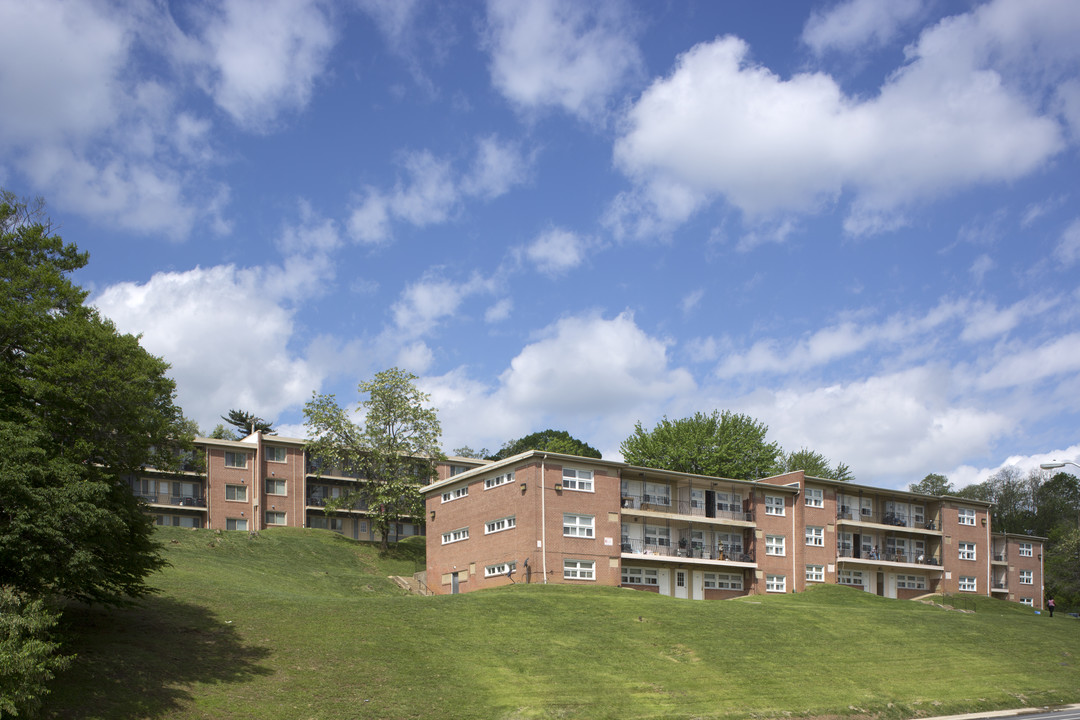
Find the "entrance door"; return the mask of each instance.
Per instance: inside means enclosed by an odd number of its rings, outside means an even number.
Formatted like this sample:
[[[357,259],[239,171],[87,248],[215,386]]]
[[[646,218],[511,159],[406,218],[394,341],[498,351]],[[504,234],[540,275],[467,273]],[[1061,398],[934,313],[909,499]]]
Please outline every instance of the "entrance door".
[[[459,594],[459,585],[458,576],[456,572],[451,574],[451,594]]]
[[[688,593],[687,570],[675,570],[675,598],[688,599]]]
[[[704,573],[701,571],[693,571],[692,576],[691,597],[695,600],[704,600]]]
[[[883,597],[885,594],[885,580],[884,575],[881,571],[876,574],[876,594]]]
[[[659,594],[666,596],[671,596],[670,572],[667,568],[658,569],[658,578]]]

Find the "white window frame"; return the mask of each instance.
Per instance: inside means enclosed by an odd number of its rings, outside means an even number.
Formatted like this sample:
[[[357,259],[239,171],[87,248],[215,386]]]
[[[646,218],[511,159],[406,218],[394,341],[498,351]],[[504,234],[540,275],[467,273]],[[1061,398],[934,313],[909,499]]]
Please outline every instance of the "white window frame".
[[[509,561],[487,566],[486,565],[484,572],[484,577],[489,578],[501,576],[505,576],[509,573],[512,574],[516,569],[516,561]]]
[[[963,525],[972,526],[976,526],[976,511],[972,508],[964,508],[962,507],[957,509],[958,515],[958,524]]]
[[[624,566],[621,570],[621,584],[630,585],[658,586],[658,572],[657,568],[629,567]]]
[[[963,560],[968,560],[972,561],[976,560],[976,543],[970,542],[958,542],[958,559]]]
[[[766,592],[777,593],[786,593],[786,575],[780,575],[766,574]]]
[[[922,590],[926,590],[926,577],[921,575],[896,575],[897,589]]]
[[[765,540],[766,556],[785,556],[786,552],[786,540],[784,535],[766,535]]]
[[[824,572],[824,565],[807,564],[805,567],[805,578],[806,582],[814,582],[821,583],[825,581]]]
[[[670,547],[671,543],[671,532],[669,526],[651,525],[646,524],[644,534],[644,544],[666,547]]]
[[[247,486],[243,485],[225,484],[225,499],[228,501],[247,502]],[[229,497],[230,491],[232,491],[233,497]]]
[[[733,590],[741,591],[743,588],[743,578],[740,574],[724,573],[716,573],[706,572],[704,575],[704,589]]]
[[[824,527],[812,526],[805,526],[805,543],[807,546],[824,547]]]
[[[1029,597],[1021,597],[1020,602],[1021,604],[1029,607],[1033,607],[1033,598]]]
[[[491,521],[485,524],[485,535],[496,533],[512,529],[516,527],[516,516],[508,516]]]
[[[1018,555],[1021,557],[1033,557],[1033,544],[1028,542],[1019,542],[1018,545]]]
[[[247,463],[248,453],[243,451],[224,451],[224,466],[228,468],[247,469]]]
[[[843,569],[837,573],[837,584],[853,587],[865,587],[865,579],[863,570]]]
[[[280,511],[266,511],[265,514],[266,525],[272,525],[279,526],[287,524],[287,516],[286,512]]]
[[[1034,576],[1032,570],[1028,570],[1020,569],[1019,572],[1019,583],[1021,584],[1030,585],[1034,584],[1033,581]]]
[[[490,478],[485,479],[484,484],[484,489],[486,490],[490,489],[514,482],[515,476],[513,471]]]
[[[823,489],[819,488],[812,488],[806,487],[804,493],[805,503],[806,507],[819,508],[824,508],[823,495]]]
[[[595,561],[589,560],[564,559],[563,566],[563,578],[567,580],[586,580],[591,581],[595,580]]]
[[[446,491],[442,494],[442,504],[468,496],[468,485],[466,485]]]
[[[268,462],[281,463],[287,463],[287,448],[280,446],[265,446],[264,449],[266,453],[266,459]]]
[[[563,536],[581,538],[591,539],[595,537],[595,516],[571,513],[563,513]]]
[[[274,478],[266,478],[266,494],[270,495],[281,496],[287,495],[287,485],[286,480]]]
[[[785,501],[784,496],[778,496],[765,494],[764,498],[765,508],[765,514],[773,516],[785,516]]]
[[[248,520],[245,518],[226,518],[226,530],[237,531],[248,531]]]
[[[670,485],[665,483],[658,483],[646,482],[644,485],[644,491],[643,502],[655,505],[670,506],[672,494]]]
[[[563,468],[562,475],[562,485],[564,489],[582,492],[594,492],[594,475],[592,470],[586,470],[571,468]]]
[[[451,544],[456,542],[460,542],[469,539],[469,528],[467,527],[455,529],[442,534],[441,539],[443,545]]]
[[[958,592],[977,592],[977,578],[973,576],[959,576],[958,581]]]

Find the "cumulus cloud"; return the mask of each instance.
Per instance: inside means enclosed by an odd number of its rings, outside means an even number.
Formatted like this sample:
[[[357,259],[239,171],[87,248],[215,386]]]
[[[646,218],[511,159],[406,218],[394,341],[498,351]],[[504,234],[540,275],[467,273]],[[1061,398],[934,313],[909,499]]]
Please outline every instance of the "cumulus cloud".
[[[524,256],[542,273],[553,276],[560,275],[580,266],[584,261],[588,250],[593,243],[590,239],[561,228],[553,228],[544,232],[524,249]]]
[[[670,75],[655,81],[629,110],[614,148],[615,164],[633,180],[639,202],[627,204],[621,196],[613,204],[613,226],[639,234],[682,222],[706,204],[721,197],[753,222],[783,212],[813,213],[836,204],[846,191],[853,197],[845,227],[853,235],[880,232],[904,225],[906,208],[959,189],[1020,178],[1037,170],[1064,148],[1064,131],[1056,118],[1042,113],[1042,101],[1080,56],[1080,49],[1065,36],[1080,31],[1080,14],[1067,2],[1030,3],[1000,0],[929,27],[908,50],[909,61],[889,76],[876,95],[865,97],[846,94],[832,77],[816,71],[783,78],[750,60],[748,44],[731,35],[698,45],[680,56]],[[685,199],[672,207],[662,200],[669,194]]]
[[[488,4],[488,43],[491,55],[490,69],[493,85],[513,104],[523,109],[557,107],[579,118],[595,121],[604,114],[612,96],[640,74],[643,62],[635,42],[633,22],[621,5],[610,2],[584,4],[567,0],[490,0]]]
[[[820,54],[830,50],[849,52],[868,46],[875,47],[883,46],[895,37],[903,26],[917,16],[922,8],[922,0],[892,0],[886,3],[875,0],[845,0],[824,11],[813,11],[804,28],[802,39],[815,53]]]
[[[1072,221],[1063,232],[1054,250],[1054,257],[1065,267],[1070,267],[1080,262],[1080,218]]]

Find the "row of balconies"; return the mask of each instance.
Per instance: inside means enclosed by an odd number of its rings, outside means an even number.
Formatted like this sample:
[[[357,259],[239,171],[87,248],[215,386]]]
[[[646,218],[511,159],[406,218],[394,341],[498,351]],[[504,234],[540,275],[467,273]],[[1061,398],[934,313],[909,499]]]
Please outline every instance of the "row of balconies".
[[[135,492],[136,496],[151,504],[179,506],[198,508],[207,508],[206,497],[196,496],[182,496],[172,495],[168,493],[149,493]]]
[[[847,548],[837,548],[837,558],[863,559],[926,565],[931,566],[941,566],[940,558],[933,555],[923,553],[917,555],[913,553],[905,552],[886,551],[882,552],[874,551],[869,552]]]
[[[733,504],[709,507],[703,500],[680,500],[674,499],[669,495],[659,495],[623,493],[621,499],[621,509],[626,510],[638,510],[659,512],[711,519],[711,518],[744,521],[753,521],[753,513]]]
[[[849,520],[901,527],[931,530],[938,530],[935,519],[928,519],[924,516],[905,513],[889,512],[880,512],[867,508],[855,508],[850,506],[840,505],[837,514],[837,520]]]
[[[621,543],[621,553],[697,559],[702,559],[726,562],[741,562],[750,563],[754,562],[753,548],[723,544],[708,546],[698,543],[693,543],[677,547],[673,546],[664,539],[657,542],[649,542],[630,539],[623,537]]]

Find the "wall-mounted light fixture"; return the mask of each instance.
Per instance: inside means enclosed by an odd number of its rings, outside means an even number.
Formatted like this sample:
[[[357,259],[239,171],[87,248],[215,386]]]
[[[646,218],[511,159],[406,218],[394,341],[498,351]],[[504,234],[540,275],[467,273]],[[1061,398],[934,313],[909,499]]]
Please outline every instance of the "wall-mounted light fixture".
[[[563,487],[561,483],[554,483],[554,488],[556,492],[561,492]]]
[[[520,488],[522,492],[526,491],[527,485],[527,483],[526,482],[522,482],[521,484],[520,482]]]
[[[982,519],[981,517],[981,522],[982,526],[986,526],[987,524],[987,520],[984,516]]]
[[[435,510],[431,510],[430,513],[430,517],[433,522],[434,520],[436,515],[436,511]]]

